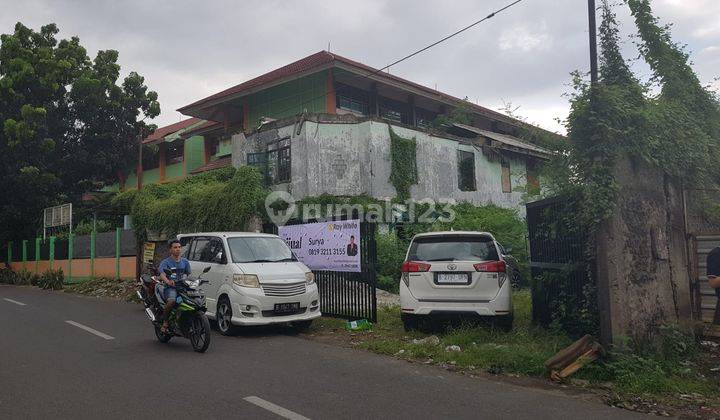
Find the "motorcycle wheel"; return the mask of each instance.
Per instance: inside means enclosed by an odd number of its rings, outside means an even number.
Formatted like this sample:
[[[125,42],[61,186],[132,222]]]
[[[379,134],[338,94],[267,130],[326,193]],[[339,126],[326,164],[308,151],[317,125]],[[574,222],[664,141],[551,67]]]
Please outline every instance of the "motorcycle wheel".
[[[161,329],[161,325],[156,325],[154,327],[155,329],[155,333],[157,338],[161,343],[165,343],[169,342],[173,335],[170,331],[166,334],[162,333]]]
[[[204,353],[208,348],[210,344],[210,338],[211,332],[208,318],[203,314],[196,314],[191,321],[191,327],[189,337],[194,351]]]

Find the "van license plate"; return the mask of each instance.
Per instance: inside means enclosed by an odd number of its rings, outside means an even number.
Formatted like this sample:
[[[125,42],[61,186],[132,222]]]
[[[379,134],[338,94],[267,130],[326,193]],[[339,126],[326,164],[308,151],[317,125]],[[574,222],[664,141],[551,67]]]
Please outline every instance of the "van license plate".
[[[468,275],[465,273],[437,273],[437,284],[468,284]]]
[[[278,303],[274,305],[274,312],[277,313],[288,313],[295,312],[299,311],[300,307],[300,303],[298,302],[294,302],[292,303]]]

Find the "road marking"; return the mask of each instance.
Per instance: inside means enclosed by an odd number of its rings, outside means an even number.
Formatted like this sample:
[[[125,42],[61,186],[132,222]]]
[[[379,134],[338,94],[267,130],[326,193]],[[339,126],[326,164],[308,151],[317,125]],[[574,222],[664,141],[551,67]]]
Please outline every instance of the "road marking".
[[[258,406],[286,419],[295,420],[309,420],[308,418],[294,412],[262,399],[256,396],[249,396],[244,398],[244,400]]]
[[[70,320],[66,320],[65,322],[69,324],[77,327],[86,331],[90,333],[98,336],[106,340],[112,340],[115,338],[111,336],[103,333],[99,331],[84,325]]]
[[[21,306],[25,306],[27,304],[11,299],[7,298],[3,298],[4,300],[17,305]]]

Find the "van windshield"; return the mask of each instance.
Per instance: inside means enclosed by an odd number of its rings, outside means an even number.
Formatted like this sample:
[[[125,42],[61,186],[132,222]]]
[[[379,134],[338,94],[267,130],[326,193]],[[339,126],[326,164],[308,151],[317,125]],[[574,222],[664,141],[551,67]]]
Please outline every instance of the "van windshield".
[[[491,261],[498,260],[498,254],[494,243],[491,238],[482,236],[453,236],[439,237],[426,237],[416,238],[411,245],[409,253],[409,260],[422,261]]]
[[[280,238],[272,237],[235,237],[227,240],[231,256],[233,262],[238,263],[265,262],[274,262],[297,261],[289,247]]]

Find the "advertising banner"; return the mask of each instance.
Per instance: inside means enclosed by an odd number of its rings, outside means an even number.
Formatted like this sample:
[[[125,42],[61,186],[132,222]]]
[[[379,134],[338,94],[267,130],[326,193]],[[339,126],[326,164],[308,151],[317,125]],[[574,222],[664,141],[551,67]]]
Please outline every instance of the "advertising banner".
[[[343,221],[335,221],[279,226],[278,234],[292,250],[297,258],[313,270],[361,272],[360,237],[360,222],[356,220],[345,220]]]

